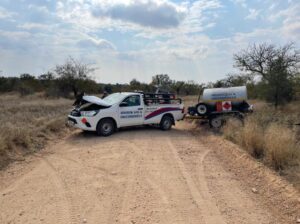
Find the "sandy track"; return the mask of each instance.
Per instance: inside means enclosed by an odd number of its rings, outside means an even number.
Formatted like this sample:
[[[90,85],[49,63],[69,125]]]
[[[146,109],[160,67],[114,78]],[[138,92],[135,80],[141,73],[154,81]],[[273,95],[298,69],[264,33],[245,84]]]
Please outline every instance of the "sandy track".
[[[164,132],[151,128],[141,128],[121,131],[108,138],[100,138],[94,135],[85,135],[81,132],[77,132],[62,141],[53,144],[43,152],[30,159],[29,163],[15,164],[5,171],[1,172],[0,197],[0,223],[133,223],[203,223],[207,224],[240,223],[290,223],[292,219],[286,215],[277,212],[267,204],[263,202],[245,186],[245,182],[239,178],[221,161],[212,144],[205,144],[187,130],[191,126],[181,122],[176,128],[169,132]]]

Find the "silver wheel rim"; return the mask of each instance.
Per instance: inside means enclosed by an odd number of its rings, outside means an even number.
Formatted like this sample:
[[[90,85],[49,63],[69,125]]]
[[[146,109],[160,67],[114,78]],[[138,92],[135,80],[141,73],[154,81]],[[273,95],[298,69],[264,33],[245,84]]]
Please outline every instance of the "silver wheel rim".
[[[211,123],[214,128],[218,128],[222,126],[222,120],[220,118],[216,118],[212,120]]]
[[[112,131],[112,127],[111,124],[107,123],[104,123],[102,126],[102,132],[105,134],[107,134],[111,132]]]
[[[205,105],[199,105],[197,108],[198,113],[201,114],[205,114],[207,111],[207,109]]]
[[[164,123],[164,128],[167,129],[171,126],[171,121],[169,120],[165,120]]]

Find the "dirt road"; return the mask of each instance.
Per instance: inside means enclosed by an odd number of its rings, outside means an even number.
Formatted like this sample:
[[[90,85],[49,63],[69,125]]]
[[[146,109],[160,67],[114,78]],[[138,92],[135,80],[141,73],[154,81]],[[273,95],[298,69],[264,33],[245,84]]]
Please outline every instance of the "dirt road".
[[[188,131],[189,124],[181,123],[171,131],[165,132],[152,128],[141,128],[121,131],[108,138],[100,138],[92,134],[75,133],[61,141],[51,144],[48,148],[23,162],[14,165],[1,173],[0,178],[0,223],[102,223],[142,223],[184,223],[227,224],[240,223],[295,223],[295,217],[279,207],[282,205],[273,205],[264,201],[264,196],[260,194],[260,189],[253,189],[234,172],[218,154],[214,145],[202,142],[199,138]]]

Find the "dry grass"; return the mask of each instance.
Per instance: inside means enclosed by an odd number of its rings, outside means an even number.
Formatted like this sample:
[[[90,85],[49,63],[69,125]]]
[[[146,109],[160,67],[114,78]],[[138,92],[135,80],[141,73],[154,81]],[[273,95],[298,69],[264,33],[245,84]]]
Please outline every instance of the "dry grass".
[[[225,137],[226,138],[240,145],[254,157],[283,174],[300,189],[300,173],[296,174],[300,169],[300,135],[299,126],[294,125],[300,123],[300,103],[298,102],[287,105],[277,110],[259,101],[259,106],[254,113],[246,118],[244,125],[238,124],[235,121],[229,120],[222,131]]]
[[[291,129],[285,128],[275,123],[269,126],[266,130],[265,135],[265,161],[272,166],[277,170],[281,170],[288,166],[292,165],[296,165],[296,163],[299,158],[300,148],[298,144],[297,146],[297,141],[295,133]]]
[[[3,95],[0,95],[0,168],[6,166],[10,161],[21,158],[26,154],[37,150],[43,147],[45,143],[48,139],[65,130],[64,120],[71,106],[72,101],[64,99],[49,99],[45,98],[41,95],[33,95],[26,97],[22,97],[22,98],[15,94],[7,94]]]

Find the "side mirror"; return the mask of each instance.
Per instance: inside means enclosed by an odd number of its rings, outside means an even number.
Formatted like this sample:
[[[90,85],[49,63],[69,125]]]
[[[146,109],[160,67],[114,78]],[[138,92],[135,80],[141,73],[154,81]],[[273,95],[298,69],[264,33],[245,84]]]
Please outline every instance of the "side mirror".
[[[121,102],[119,106],[122,107],[127,107],[128,105],[128,103],[126,102],[122,102],[122,104]]]

